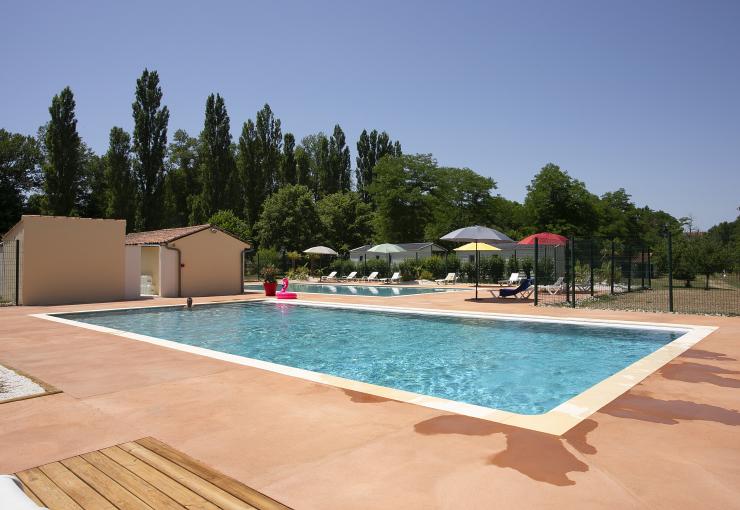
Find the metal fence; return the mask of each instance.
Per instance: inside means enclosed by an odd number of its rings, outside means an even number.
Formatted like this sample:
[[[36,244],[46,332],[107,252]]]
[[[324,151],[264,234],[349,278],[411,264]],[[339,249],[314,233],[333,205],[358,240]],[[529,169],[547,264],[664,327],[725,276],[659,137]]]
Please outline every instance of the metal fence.
[[[650,246],[637,242],[626,242],[607,239],[572,239],[564,246],[541,246],[535,257],[535,305],[542,305],[621,310],[659,311],[706,314],[740,315],[740,273],[730,268],[702,275],[695,270],[677,267],[677,259],[670,234],[658,246]],[[553,262],[560,259],[563,264]]]
[[[0,306],[15,305],[19,304],[19,300],[22,271],[22,248],[20,239],[14,241],[0,242]]]

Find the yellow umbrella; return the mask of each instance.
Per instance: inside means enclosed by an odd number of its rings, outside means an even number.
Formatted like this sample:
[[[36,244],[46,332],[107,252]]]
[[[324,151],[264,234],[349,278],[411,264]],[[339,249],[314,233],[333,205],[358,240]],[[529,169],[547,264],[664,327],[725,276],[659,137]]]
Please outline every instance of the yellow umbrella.
[[[497,247],[485,243],[477,242],[472,242],[459,247],[454,249],[454,251],[501,251],[501,249]]]

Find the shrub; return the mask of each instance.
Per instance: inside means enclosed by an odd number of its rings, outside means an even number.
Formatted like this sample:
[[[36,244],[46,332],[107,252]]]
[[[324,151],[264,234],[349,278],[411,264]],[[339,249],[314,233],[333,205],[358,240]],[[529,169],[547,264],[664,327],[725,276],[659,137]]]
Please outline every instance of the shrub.
[[[480,261],[481,280],[497,281],[503,278],[505,261],[496,255],[486,257],[482,257]]]
[[[276,249],[272,248],[260,248],[257,252],[256,256],[261,267],[268,266],[277,266],[280,262],[280,255]]]
[[[345,276],[352,272],[362,268],[361,265],[358,269],[358,264],[349,259],[335,259],[330,263],[329,269],[338,271],[340,276]]]
[[[508,273],[512,273],[519,272],[519,263],[516,256],[513,253],[512,256],[508,259],[507,264],[507,271]]]
[[[381,276],[390,276],[388,263],[387,258],[373,259],[368,259],[366,262],[366,270],[368,275],[374,271],[378,271]]]
[[[431,257],[425,258],[420,261],[421,269],[431,274],[436,278],[443,278],[445,275],[445,260],[441,257],[435,255]]]
[[[419,279],[426,280],[430,280],[435,279],[435,276],[430,272],[426,270],[422,270],[420,274],[419,275]]]
[[[531,276],[532,271],[533,267],[533,262],[532,258],[528,257],[526,257],[521,260],[521,265],[520,263],[521,268],[525,273],[527,278],[530,278]]]
[[[464,262],[461,266],[459,271],[461,278],[465,279],[468,282],[475,282],[475,274],[476,268],[474,263],[468,262]]]
[[[309,276],[309,269],[307,265],[303,265],[296,268],[287,272],[286,275],[290,280],[307,280]]]
[[[414,259],[408,259],[403,261],[398,264],[398,268],[401,274],[402,280],[408,281],[418,279],[420,274],[422,270],[422,262]]]
[[[260,275],[264,282],[271,283],[276,282],[277,270],[275,266],[271,265],[268,265],[261,268]]]

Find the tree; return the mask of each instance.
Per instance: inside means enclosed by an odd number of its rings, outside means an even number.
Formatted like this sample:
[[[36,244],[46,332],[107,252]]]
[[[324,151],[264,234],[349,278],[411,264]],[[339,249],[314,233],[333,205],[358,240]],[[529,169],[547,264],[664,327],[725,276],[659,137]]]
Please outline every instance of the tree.
[[[295,150],[294,154],[296,169],[296,184],[304,185],[310,189],[314,189],[311,177],[311,163],[310,156],[302,146],[298,146]]]
[[[187,225],[193,208],[194,202],[200,194],[197,172],[198,159],[197,152],[198,141],[183,130],[177,130],[173,136],[173,141],[168,148],[167,172],[165,176],[164,189],[164,210],[163,221],[164,225],[172,227]]]
[[[160,205],[164,178],[164,160],[167,144],[167,127],[169,119],[169,111],[166,105],[161,107],[162,93],[157,72],[145,69],[136,83],[135,100],[132,106],[134,123],[133,140],[133,150],[136,155],[134,166],[134,175],[138,194],[137,227],[140,231],[158,228],[161,222],[161,209]]]
[[[368,135],[367,130],[363,130],[357,143],[357,148],[358,154],[356,158],[356,176],[357,190],[365,202],[370,202],[369,189],[373,179],[375,165],[386,155],[397,156],[402,156],[401,144],[397,140],[394,144],[390,139],[389,135],[384,131],[379,134],[377,130],[372,130]]]
[[[729,249],[708,234],[703,234],[699,236],[691,239],[690,243],[694,245],[692,252],[692,263],[696,273],[705,276],[705,290],[710,290],[709,281],[712,274],[732,268],[732,255]]]
[[[9,132],[4,129],[0,129],[0,233],[4,233],[19,221],[25,205],[25,197],[40,184],[40,173],[41,153],[35,138]]]
[[[281,186],[287,184],[297,184],[296,162],[295,151],[295,136],[291,133],[286,133],[284,137],[283,146],[283,151],[281,163],[280,182]]]
[[[280,119],[275,118],[269,104],[265,104],[263,108],[257,113],[255,125],[255,131],[258,143],[258,161],[266,188],[264,195],[267,196],[276,190],[279,182],[282,141],[281,124]]]
[[[430,206],[432,211],[433,219],[427,227],[425,234],[426,239],[437,239],[452,230],[470,225],[487,223],[489,203],[493,198],[490,192],[496,188],[496,183],[490,178],[482,176],[467,168],[455,168],[445,167],[436,169],[429,173],[433,183],[430,195]]]
[[[341,252],[345,252],[355,247],[368,243],[372,238],[372,212],[369,205],[364,203],[357,193],[345,191],[328,195],[316,203],[324,238],[328,245]]]
[[[323,132],[305,136],[301,141],[302,147],[308,157],[310,173],[308,179],[312,186],[311,189],[316,199],[323,197],[328,193],[331,172],[329,156],[329,140]]]
[[[429,155],[414,155],[412,156],[386,156],[375,166],[373,181],[369,188],[370,197],[376,208],[374,223],[375,236],[378,241],[390,243],[423,241],[425,229],[430,221],[431,213],[430,193],[433,186],[433,175],[436,168],[436,161]]]
[[[588,192],[584,183],[571,177],[554,164],[550,163],[544,166],[527,187],[528,192],[524,203],[531,224],[539,231],[549,231],[566,235],[590,236],[594,233],[598,225],[598,220],[596,206],[596,197]]]
[[[312,245],[317,241],[320,227],[320,222],[311,192],[307,187],[300,185],[285,185],[265,201],[262,213],[255,227],[261,247],[301,251]]]
[[[335,193],[339,191],[349,191],[351,187],[351,161],[349,149],[346,144],[346,137],[340,126],[337,124],[329,141],[329,151],[328,162],[329,166],[328,177],[324,191],[327,193]]]
[[[244,213],[248,224],[251,228],[256,224],[266,193],[267,188],[259,161],[259,143],[254,123],[250,119],[244,123],[238,145],[237,167],[244,192]]]
[[[112,218],[125,219],[129,230],[134,227],[135,202],[134,197],[135,185],[132,173],[131,160],[131,139],[129,134],[120,127],[112,127],[109,136],[109,147],[105,157],[105,179],[107,183],[106,216]]]
[[[95,154],[94,152],[82,142],[81,153],[82,181],[80,186],[79,207],[79,213],[83,216],[91,218],[103,218],[106,216],[108,188],[105,167],[105,159]]]
[[[603,194],[601,198],[598,202],[598,214],[600,225],[597,232],[599,236],[607,238],[613,238],[631,241],[641,240],[643,232],[639,223],[640,215],[637,209],[631,200],[631,196],[626,192],[624,188],[621,188],[616,191]]]
[[[45,130],[45,145],[46,161],[43,166],[44,182],[45,195],[49,214],[64,216],[78,214],[79,197],[81,185],[83,178],[83,170],[81,162],[81,141],[76,129],[75,104],[74,95],[69,87],[65,87],[59,94],[54,96],[49,111],[51,118]]]
[[[248,241],[251,237],[251,231],[247,223],[241,219],[231,210],[220,210],[215,213],[208,219],[207,223],[217,227],[234,236],[244,241]]]
[[[218,210],[236,208],[240,207],[237,202],[239,197],[234,156],[232,150],[230,128],[230,121],[223,98],[218,94],[208,96],[206,104],[204,127],[201,133],[198,148],[201,191],[197,206],[193,207],[190,216],[190,223],[199,223],[205,220]]]

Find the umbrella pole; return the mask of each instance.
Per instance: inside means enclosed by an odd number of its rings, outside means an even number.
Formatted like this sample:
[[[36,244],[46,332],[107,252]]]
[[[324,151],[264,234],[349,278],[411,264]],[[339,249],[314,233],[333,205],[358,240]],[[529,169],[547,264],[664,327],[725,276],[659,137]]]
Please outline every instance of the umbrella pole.
[[[477,247],[478,242],[476,239],[476,281],[475,298],[476,302],[478,299],[478,295],[479,275],[479,260],[478,245]]]

